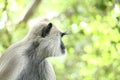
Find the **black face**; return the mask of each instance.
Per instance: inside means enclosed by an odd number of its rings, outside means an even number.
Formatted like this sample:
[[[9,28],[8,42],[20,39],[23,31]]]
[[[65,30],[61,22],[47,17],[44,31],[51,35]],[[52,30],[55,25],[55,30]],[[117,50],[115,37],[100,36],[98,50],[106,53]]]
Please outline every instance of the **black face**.
[[[47,43],[49,43],[50,46],[48,47],[48,44],[47,47],[48,49],[47,50],[50,52],[49,50],[51,50],[51,55],[58,55],[58,54],[64,54],[65,53],[65,46],[62,40],[62,37],[67,34],[66,33],[62,33],[62,32],[58,31],[57,32],[54,32],[54,34],[57,34],[57,36],[56,35],[53,37],[51,38],[51,40],[46,40],[48,35],[49,35],[52,29],[55,30],[55,28],[52,28],[53,25],[52,25],[52,23],[50,23],[47,26],[42,29],[42,31],[41,31],[42,33],[41,33],[41,37],[44,38],[46,41],[49,41]],[[55,43],[53,47],[53,44],[50,43]],[[59,41],[59,38],[61,38]],[[43,44],[46,45],[46,44]],[[60,35],[58,36],[58,35]],[[50,37],[50,36],[49,37]],[[46,38],[46,39],[45,39]],[[59,42],[60,41],[60,42]],[[52,46],[52,47],[51,47]],[[55,49],[55,50],[54,49]]]
[[[61,39],[61,46],[60,44],[61,52],[64,53],[65,53],[65,47],[63,42],[62,41]]]
[[[62,41],[61,39],[61,46],[60,44],[61,52],[64,53],[65,53],[65,47],[63,42]],[[65,35],[67,34],[65,33],[61,33],[61,38]]]

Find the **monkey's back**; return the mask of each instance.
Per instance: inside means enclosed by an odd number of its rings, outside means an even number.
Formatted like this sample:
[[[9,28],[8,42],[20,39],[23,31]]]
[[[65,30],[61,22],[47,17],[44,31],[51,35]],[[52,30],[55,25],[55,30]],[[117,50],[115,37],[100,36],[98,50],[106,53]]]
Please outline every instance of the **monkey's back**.
[[[26,67],[27,61],[27,57],[26,59],[24,55],[23,57],[23,55],[25,51],[29,46],[29,45],[27,42],[25,46],[22,44],[25,44],[23,40],[20,41],[10,46],[6,51],[0,58],[0,80],[15,80],[16,78],[23,69],[25,65]]]

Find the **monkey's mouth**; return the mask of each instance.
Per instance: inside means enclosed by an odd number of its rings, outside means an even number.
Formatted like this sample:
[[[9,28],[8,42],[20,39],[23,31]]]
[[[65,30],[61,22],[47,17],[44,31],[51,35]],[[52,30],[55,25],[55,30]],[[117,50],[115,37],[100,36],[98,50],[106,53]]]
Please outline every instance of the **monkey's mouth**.
[[[61,51],[64,55],[65,51],[65,47],[62,41],[61,42],[61,46],[60,44],[61,50]]]

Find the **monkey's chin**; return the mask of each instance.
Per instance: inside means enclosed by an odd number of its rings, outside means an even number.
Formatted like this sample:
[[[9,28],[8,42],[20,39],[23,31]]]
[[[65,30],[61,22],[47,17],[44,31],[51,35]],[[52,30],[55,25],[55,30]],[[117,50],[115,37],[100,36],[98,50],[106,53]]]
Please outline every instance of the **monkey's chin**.
[[[61,54],[65,54],[65,49],[61,49]]]
[[[67,54],[67,50],[65,48],[63,52],[62,49],[60,52],[56,52],[56,54],[52,55],[56,57],[58,56],[62,56],[66,54]]]

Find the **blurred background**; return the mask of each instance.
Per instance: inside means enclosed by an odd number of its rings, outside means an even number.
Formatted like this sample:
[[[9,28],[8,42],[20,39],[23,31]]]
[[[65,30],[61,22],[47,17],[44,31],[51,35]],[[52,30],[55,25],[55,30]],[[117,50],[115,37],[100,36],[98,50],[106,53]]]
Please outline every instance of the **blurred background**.
[[[2,55],[9,46],[14,43],[22,39],[27,33],[30,27],[34,25],[36,21],[47,19],[57,25],[57,26],[60,30],[69,32],[69,35],[64,37],[63,40],[66,46],[67,50],[67,54],[66,56],[54,59],[50,59],[54,67],[56,75],[57,75],[57,80],[120,80],[120,0],[0,0],[0,55]]]

